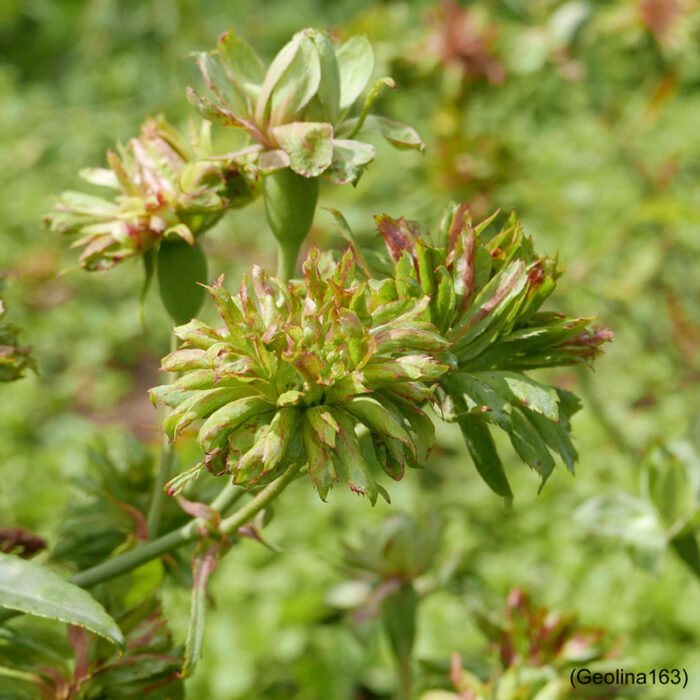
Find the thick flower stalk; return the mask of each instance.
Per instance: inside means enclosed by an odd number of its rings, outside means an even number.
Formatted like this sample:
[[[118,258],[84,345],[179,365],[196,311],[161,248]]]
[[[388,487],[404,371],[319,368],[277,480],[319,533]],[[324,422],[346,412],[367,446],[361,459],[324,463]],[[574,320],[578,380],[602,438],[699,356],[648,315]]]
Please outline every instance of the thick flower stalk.
[[[555,259],[539,257],[514,216],[510,217],[502,230],[489,235],[487,228],[495,216],[473,226],[467,205],[452,205],[446,210],[434,240],[419,223],[379,215],[375,220],[388,249],[391,264],[387,268],[395,281],[396,297],[430,298],[430,302],[420,319],[431,322],[451,344],[445,357],[452,370],[440,377],[440,401],[445,418],[458,421],[476,466],[487,483],[500,495],[511,497],[511,491],[488,424],[507,431],[516,453],[541,476],[543,484],[554,468],[553,454],[559,454],[572,472],[577,455],[570,436],[569,418],[580,406],[572,393],[534,381],[524,371],[590,361],[601,352],[601,344],[613,338],[610,329],[591,325],[592,318],[572,318],[540,308],[553,291],[560,272]],[[370,274],[369,264],[362,259],[361,264]],[[339,217],[339,222],[349,236],[346,224]]]
[[[34,361],[31,355],[31,348],[19,344],[18,337],[20,330],[17,326],[6,322],[3,318],[5,311],[2,299],[0,299],[0,381],[8,382],[16,380],[22,377],[27,368],[35,369]]]
[[[381,467],[393,479],[401,479],[405,466],[422,466],[434,439],[433,424],[420,406],[432,400],[434,381],[448,368],[434,357],[449,345],[430,323],[418,319],[428,306],[429,298],[395,299],[394,281],[356,283],[353,256],[349,250],[336,265],[313,248],[303,266],[303,281],[287,284],[266,276],[260,268],[254,266],[250,288],[245,279],[238,295],[232,296],[219,281],[209,289],[225,325],[213,329],[196,320],[174,329],[183,346],[163,360],[162,370],[184,374],[173,384],[152,389],[152,396],[173,408],[162,427],[172,440],[195,421],[203,420],[197,438],[207,457],[190,473],[194,477],[204,466],[214,473],[231,473],[235,484],[252,485],[268,482],[292,464],[306,464],[313,483],[323,500],[334,483],[345,479],[353,491],[367,495],[373,503],[382,490],[373,476]],[[179,489],[189,476],[171,483],[171,492]],[[369,439],[364,439],[358,428],[363,426]]]
[[[227,209],[246,205],[255,195],[255,178],[247,165],[231,160],[208,160],[208,124],[203,128],[201,136],[191,144],[161,117],[145,121],[138,138],[131,139],[126,146],[107,153],[108,168],[86,169],[81,172],[81,177],[92,184],[117,190],[118,196],[108,199],[80,192],[68,191],[59,196],[54,212],[44,217],[50,228],[60,233],[80,236],[71,246],[83,248],[80,258],[81,266],[88,270],[108,269],[123,259],[144,254],[163,240],[184,240],[194,247],[196,237],[215,224]]]

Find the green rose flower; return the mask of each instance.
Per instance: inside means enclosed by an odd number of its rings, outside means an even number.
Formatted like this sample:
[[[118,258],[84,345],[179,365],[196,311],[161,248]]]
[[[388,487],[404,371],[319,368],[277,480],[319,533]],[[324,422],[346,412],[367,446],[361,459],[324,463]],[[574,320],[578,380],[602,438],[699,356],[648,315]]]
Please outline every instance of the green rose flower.
[[[444,357],[452,369],[440,378],[438,395],[444,416],[458,423],[479,473],[496,493],[510,498],[512,493],[488,426],[505,429],[517,454],[540,475],[543,485],[555,466],[553,455],[558,454],[573,473],[577,454],[570,437],[570,417],[581,405],[572,393],[540,383],[524,373],[528,370],[592,361],[601,351],[601,344],[612,339],[610,329],[592,325],[592,318],[572,318],[540,308],[555,288],[560,272],[555,259],[537,256],[518,219],[511,215],[502,230],[491,234],[488,230],[496,215],[474,226],[467,205],[452,204],[446,211],[435,239],[417,222],[383,216],[374,217],[389,252],[389,261],[357,257],[368,275],[381,271],[394,277],[396,298],[431,299],[420,319],[432,323],[451,345]],[[352,234],[338,213],[335,218],[344,234],[352,240]]]
[[[420,407],[433,399],[432,383],[448,368],[434,357],[449,345],[430,323],[419,320],[430,302],[427,297],[396,300],[394,280],[355,283],[354,256],[349,250],[336,265],[312,249],[303,267],[304,281],[285,284],[254,267],[251,286],[245,279],[238,294],[233,296],[219,282],[209,289],[225,325],[215,329],[194,320],[173,330],[184,345],[163,360],[162,370],[184,373],[175,383],[152,389],[152,399],[162,401],[173,409],[162,427],[172,440],[196,420],[203,420],[197,438],[207,457],[190,473],[194,477],[203,466],[215,473],[231,473],[237,484],[258,484],[270,480],[293,463],[307,464],[310,477],[323,500],[334,482],[345,479],[353,491],[367,495],[373,503],[382,490],[375,480],[372,468],[381,468],[394,479],[401,479],[405,466],[422,466],[434,439],[432,422]],[[171,483],[172,492],[182,487],[189,476]],[[369,440],[363,439],[357,427],[368,433]]]
[[[201,140],[192,146],[162,117],[145,121],[138,138],[131,139],[118,153],[109,151],[107,155],[108,169],[86,169],[81,172],[82,178],[93,184],[118,190],[119,194],[112,200],[80,192],[66,191],[59,198],[54,211],[44,218],[52,230],[65,234],[81,236],[72,247],[84,247],[80,257],[81,266],[88,270],[108,269],[123,259],[144,254],[163,240],[182,239],[195,246],[195,237],[215,224],[228,208],[244,206],[255,196],[255,179],[246,166],[236,162],[201,159],[208,150],[208,125],[203,130]]]

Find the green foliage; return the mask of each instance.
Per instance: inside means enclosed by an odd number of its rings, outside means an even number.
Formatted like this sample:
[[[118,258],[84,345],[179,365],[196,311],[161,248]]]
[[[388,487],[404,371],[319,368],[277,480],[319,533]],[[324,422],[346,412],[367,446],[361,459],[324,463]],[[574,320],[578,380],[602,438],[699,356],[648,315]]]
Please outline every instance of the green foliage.
[[[191,145],[161,117],[147,120],[137,138],[130,139],[126,146],[107,153],[108,169],[86,169],[81,171],[81,177],[91,184],[117,190],[119,194],[114,201],[81,192],[67,191],[60,196],[54,212],[44,217],[51,230],[68,235],[81,235],[73,246],[85,246],[80,258],[81,266],[88,270],[108,269],[123,259],[146,253],[163,240],[182,240],[194,246],[196,236],[212,227],[227,208],[246,205],[255,195],[254,182],[244,166],[228,161],[206,160],[209,149],[209,126],[203,127],[202,133]]]
[[[183,324],[193,318],[201,308],[206,295],[202,285],[207,282],[207,261],[200,245],[192,245],[185,241],[164,241],[159,245],[156,265],[160,296],[164,306],[176,324]]]
[[[524,374],[524,370],[579,363],[594,358],[613,333],[605,327],[590,327],[591,318],[570,318],[554,312],[541,312],[540,307],[553,291],[559,273],[555,260],[536,257],[532,243],[513,214],[500,232],[489,235],[488,228],[495,216],[473,226],[467,205],[452,205],[445,211],[435,242],[418,222],[381,216],[375,218],[393,264],[394,289],[389,293],[397,304],[402,296],[419,299],[425,295],[431,300],[422,317],[433,324],[450,343],[446,363],[452,368],[439,380],[442,415],[459,424],[477,469],[492,489],[501,496],[513,496],[487,424],[506,431],[517,454],[540,475],[543,485],[555,467],[550,451],[560,456],[572,473],[577,455],[570,437],[570,417],[581,405],[570,392],[543,385]],[[363,267],[386,269],[386,262],[374,260]],[[338,223],[352,240],[352,235],[341,217]]]
[[[509,446],[510,434],[475,416],[468,434],[493,448],[516,499],[506,514],[473,470],[458,429],[436,421],[436,442],[426,469],[392,487],[392,501],[405,510],[442,513],[447,533],[437,561],[446,565],[447,588],[421,599],[414,650],[417,659],[440,659],[439,680],[420,688],[450,687],[448,657],[458,648],[463,667],[486,679],[489,656],[459,597],[475,598],[479,587],[495,589],[501,599],[515,582],[555,608],[579,610],[582,618],[621,634],[638,667],[684,665],[691,680],[678,699],[698,698],[698,589],[694,575],[677,556],[659,557],[667,548],[694,562],[693,533],[668,540],[687,509],[655,486],[655,506],[639,483],[641,455],[655,444],[699,443],[695,416],[700,314],[696,270],[698,230],[697,211],[698,12],[691,3],[581,2],[408,3],[324,2],[264,4],[176,0],[166,6],[129,0],[66,0],[60,3],[7,1],[0,10],[0,126],[2,218],[0,267],[11,268],[12,284],[3,295],[10,319],[22,326],[42,374],[1,386],[0,507],[4,525],[19,524],[57,549],[64,537],[57,529],[65,504],[85,505],[71,483],[87,469],[83,446],[99,434],[111,445],[128,429],[149,445],[149,459],[133,467],[143,475],[132,495],[143,513],[148,508],[158,439],[143,388],[156,383],[151,360],[166,352],[168,320],[155,295],[146,302],[150,334],[143,335],[137,321],[138,276],[134,261],[118,265],[109,275],[55,274],[72,263],[61,238],[40,233],[37,224],[50,192],[79,189],[72,176],[117,138],[126,143],[144,115],[164,112],[181,129],[190,115],[182,89],[195,78],[185,58],[231,22],[268,58],[302,25],[328,26],[333,41],[366,34],[374,48],[374,63],[356,71],[358,84],[371,86],[379,75],[394,75],[399,90],[378,92],[377,111],[415,126],[427,143],[424,155],[400,154],[400,162],[368,131],[365,153],[347,153],[345,177],[364,171],[357,188],[320,188],[319,202],[345,212],[368,263],[375,253],[367,214],[379,211],[435,223],[447,199],[469,202],[476,222],[498,207],[516,211],[541,250],[558,251],[568,267],[546,309],[571,316],[585,309],[615,329],[616,340],[592,374],[583,367],[526,371],[538,384],[579,393],[584,407],[575,416],[577,479],[556,469],[535,501],[521,460]],[[302,479],[278,502],[264,538],[288,555],[279,556],[245,539],[222,561],[208,588],[218,607],[208,618],[202,658],[188,681],[150,695],[227,698],[390,697],[396,688],[394,660],[380,623],[348,624],[326,594],[348,599],[366,584],[346,584],[327,562],[337,559],[337,534],[378,523],[392,511],[380,500],[374,509],[340,491],[322,507]],[[0,625],[0,686],[5,694],[36,698],[35,669],[56,668],[69,683],[76,660],[61,624],[28,616]],[[212,280],[222,272],[235,281],[252,261],[273,270],[274,240],[265,230],[263,201],[221,219],[200,241],[209,260]],[[588,499],[623,491],[645,502],[633,561],[621,554],[620,537],[594,537],[571,514]],[[85,561],[61,560],[80,570],[138,543],[133,520],[107,499],[94,498],[95,511],[81,532]],[[161,588],[177,641],[185,640],[190,596],[168,576]],[[248,146],[243,130],[212,127],[214,152],[230,154]],[[222,482],[203,472],[186,490],[188,498],[209,502]],[[92,529],[99,533],[100,509],[116,534],[100,555],[88,555]],[[184,470],[200,460],[199,449],[184,431],[176,460]],[[119,577],[114,591],[159,580],[160,568]],[[336,241],[321,216],[309,232],[309,243],[324,249]],[[23,667],[29,648],[18,632],[43,649],[41,660]],[[163,532],[179,522],[167,498]],[[416,584],[422,593],[440,575],[430,572]],[[364,53],[362,42],[351,38],[352,60]],[[666,700],[669,690],[656,687],[644,695]],[[483,465],[495,464],[487,445],[479,453]],[[654,561],[654,578],[634,563]],[[663,5],[668,11],[663,21],[649,9]],[[371,149],[377,152],[371,168],[361,168]],[[200,318],[215,327],[210,306]],[[117,652],[103,641],[105,660]],[[624,512],[612,524],[627,529]],[[366,126],[387,126],[368,115]],[[119,697],[116,683],[104,694]]]
[[[609,496],[601,496],[591,499],[579,508],[576,515],[582,525],[595,534],[618,539],[629,546],[640,564],[653,571],[659,572],[666,550],[671,549],[684,561],[696,576],[700,577],[700,560],[697,537],[700,532],[700,457],[691,443],[686,441],[667,445],[657,444],[650,449],[641,467],[639,497],[623,492]]]
[[[0,588],[0,607],[7,608],[80,626],[104,637],[121,648],[125,645],[122,634],[116,623],[106,612],[87,592],[65,580],[47,568],[25,560],[19,557],[0,553],[0,574],[3,582]]]
[[[523,697],[532,700],[561,700],[565,698],[582,696],[572,685],[569,671],[585,666],[591,673],[611,671],[620,667],[620,659],[614,660],[614,647],[604,629],[577,627],[576,614],[552,612],[543,607],[534,608],[528,596],[515,587],[509,593],[504,613],[499,616],[474,606],[472,611],[490,644],[498,665],[487,679],[463,668],[459,654],[453,654],[449,678],[457,693],[433,691],[421,695],[422,700],[455,700],[467,694],[475,700],[497,697],[501,700],[518,700]],[[594,693],[596,697],[618,697],[631,695],[628,689],[610,684],[595,684],[588,688],[581,688],[583,694]]]
[[[421,466],[434,439],[429,419],[419,406],[431,399],[432,391],[427,384],[448,369],[434,355],[448,345],[429,323],[416,321],[427,305],[428,298],[396,303],[385,292],[386,284],[355,283],[353,255],[349,250],[336,265],[313,249],[304,265],[304,281],[285,285],[254,266],[252,273],[252,290],[245,279],[239,294],[232,297],[220,280],[210,291],[225,326],[215,329],[196,321],[174,329],[183,346],[163,360],[162,370],[185,373],[175,382],[152,390],[152,397],[173,407],[162,427],[172,440],[195,421],[205,418],[197,437],[206,454],[204,465],[214,474],[230,472],[238,484],[267,483],[294,463],[307,464],[311,479],[323,500],[335,481],[346,480],[352,490],[368,496],[373,504],[381,490],[373,475],[375,464],[396,480],[402,478],[405,466]],[[363,425],[371,440],[362,442],[354,426]]]
[[[204,118],[214,123],[243,129],[255,144],[244,152],[254,154],[259,171],[264,174],[287,168],[306,178],[322,177],[335,184],[356,183],[365,168],[376,157],[373,146],[353,138],[363,126],[374,126],[391,144],[401,147],[423,149],[423,142],[412,128],[386,120],[367,124],[367,114],[382,85],[394,86],[392,79],[383,78],[368,95],[358,118],[347,119],[351,108],[366,88],[374,69],[374,54],[367,37],[354,37],[337,47],[327,34],[315,29],[306,29],[299,32],[280,50],[266,71],[261,61],[249,45],[230,29],[221,35],[216,52],[196,54],[196,60],[208,88],[215,98],[213,102],[188,88],[188,98]]]
[[[20,330],[16,325],[7,323],[3,318],[5,309],[1,298],[0,301],[0,382],[14,381],[22,377],[27,368],[35,369],[34,361],[31,355],[31,348],[19,345],[18,337]]]

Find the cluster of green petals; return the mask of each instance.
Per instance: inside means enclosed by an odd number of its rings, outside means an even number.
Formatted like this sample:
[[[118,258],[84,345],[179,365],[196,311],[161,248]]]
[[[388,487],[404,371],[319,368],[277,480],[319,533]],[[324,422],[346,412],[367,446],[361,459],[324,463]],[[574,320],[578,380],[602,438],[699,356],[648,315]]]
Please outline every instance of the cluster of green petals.
[[[370,90],[357,114],[350,117],[351,109],[365,91],[374,70],[374,55],[368,39],[358,35],[338,46],[326,33],[315,29],[305,29],[299,32],[280,50],[266,70],[256,52],[231,29],[221,35],[215,52],[196,54],[196,60],[213,99],[200,96],[190,88],[187,97],[205,118],[219,125],[242,128],[255,143],[245,151],[252,155],[260,172],[264,174],[287,168],[306,178],[322,177],[335,184],[356,182],[363,170],[375,157],[374,146],[354,138],[362,129],[378,131],[395,147],[422,149],[423,143],[415,130],[398,122],[369,114],[371,105],[383,87],[395,87],[392,78],[382,78]]]
[[[386,494],[374,477],[381,470],[398,481],[407,466],[423,466],[434,438],[433,423],[421,408],[433,400],[434,382],[449,368],[438,359],[448,344],[431,323],[421,319],[429,305],[429,296],[397,300],[394,280],[357,281],[353,252],[348,250],[337,263],[312,248],[303,266],[303,280],[286,283],[267,277],[259,267],[252,268],[250,285],[245,277],[238,295],[230,294],[219,279],[209,290],[224,324],[214,329],[196,320],[173,329],[183,346],[163,359],[162,370],[183,373],[174,383],[152,389],[152,398],[172,408],[162,427],[171,440],[196,421],[202,421],[197,438],[206,455],[204,462],[169,485],[174,493],[205,467],[214,473],[232,473],[234,484],[255,485],[269,481],[294,464],[306,464],[315,488],[323,499],[336,481],[345,480],[353,491],[367,495],[373,503],[379,493]]]
[[[209,158],[209,124],[203,126],[201,134],[189,142],[161,116],[144,122],[138,137],[129,140],[127,144],[107,153],[108,168],[83,169],[80,176],[91,184],[116,190],[118,194],[110,199],[82,192],[68,191],[60,195],[54,211],[45,217],[50,229],[63,234],[80,236],[71,247],[82,247],[80,263],[87,270],[109,269],[123,259],[144,254],[165,239],[184,240],[194,246],[196,237],[216,223],[228,208],[243,206],[251,201],[256,193],[255,175],[247,165],[231,160]]]
[[[534,380],[525,371],[590,361],[601,352],[601,345],[612,338],[610,329],[592,325],[593,318],[572,318],[540,308],[554,290],[560,273],[556,259],[539,257],[513,214],[499,231],[491,226],[497,214],[474,226],[467,205],[450,204],[434,237],[420,223],[383,216],[374,217],[387,248],[389,260],[356,254],[366,274],[390,274],[395,282],[396,298],[431,300],[420,319],[432,323],[451,345],[443,358],[452,368],[439,379],[438,397],[444,418],[458,422],[478,472],[497,494],[510,498],[511,490],[489,426],[506,431],[517,454],[540,475],[543,484],[555,466],[554,455],[558,455],[572,472],[578,455],[571,441],[569,420],[580,404],[572,393]],[[338,216],[339,227],[352,240],[347,224]]]
[[[0,381],[8,382],[16,380],[22,377],[26,369],[35,367],[30,347],[20,345],[18,338],[20,330],[16,325],[6,322],[3,318],[5,311],[3,303],[0,298]]]

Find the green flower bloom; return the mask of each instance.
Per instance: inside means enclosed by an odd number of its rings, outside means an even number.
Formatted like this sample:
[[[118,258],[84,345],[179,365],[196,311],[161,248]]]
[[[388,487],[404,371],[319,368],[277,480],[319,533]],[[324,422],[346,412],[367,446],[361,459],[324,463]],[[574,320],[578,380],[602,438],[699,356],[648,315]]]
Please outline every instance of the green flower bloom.
[[[440,403],[446,418],[458,421],[478,471],[498,494],[509,497],[512,493],[488,426],[492,425],[507,431],[516,453],[546,481],[554,467],[553,453],[560,456],[572,472],[578,455],[571,441],[569,420],[580,404],[570,392],[534,381],[523,371],[590,361],[601,352],[601,344],[613,338],[610,329],[591,325],[592,318],[567,318],[561,314],[539,310],[555,288],[560,272],[555,259],[538,257],[516,218],[512,215],[502,230],[490,235],[488,229],[496,215],[475,226],[470,219],[468,206],[452,204],[445,212],[435,240],[416,222],[382,216],[376,217],[377,226],[386,243],[391,263],[381,268],[381,260],[359,260],[368,275],[378,268],[394,277],[397,298],[430,298],[430,302],[420,319],[431,322],[451,344],[446,359],[453,369],[440,378]],[[337,213],[335,217],[346,236],[353,237],[346,224]]]
[[[5,311],[3,303],[0,298],[0,381],[9,382],[21,378],[27,368],[35,369],[34,361],[31,355],[31,348],[26,346],[20,346],[18,342],[18,335],[21,331],[18,327],[3,320]]]
[[[432,383],[448,368],[434,358],[449,345],[428,322],[418,320],[429,304],[427,296],[397,301],[394,280],[355,283],[354,259],[349,250],[336,265],[312,249],[303,267],[304,280],[287,284],[266,276],[258,266],[252,269],[252,285],[245,280],[238,295],[232,296],[219,282],[209,289],[225,325],[213,329],[196,320],[173,330],[184,345],[163,360],[162,370],[185,373],[175,383],[152,389],[152,399],[163,401],[173,409],[162,427],[172,440],[193,422],[203,418],[197,439],[207,455],[203,463],[213,473],[232,473],[236,484],[260,484],[275,477],[292,463],[307,464],[314,485],[323,499],[335,481],[346,480],[352,490],[367,495],[374,504],[380,490],[372,473],[377,464],[394,479],[401,479],[405,466],[422,466],[434,438],[432,423],[420,406],[432,400]],[[171,491],[180,489],[190,474],[171,483]],[[363,440],[356,427],[364,427],[371,440]],[[190,472],[195,477],[202,464]]]
[[[287,168],[306,178],[323,177],[334,184],[356,182],[365,167],[374,159],[375,151],[371,145],[355,139],[362,128],[378,131],[397,148],[424,148],[421,139],[412,128],[384,118],[369,115],[370,106],[384,86],[395,87],[391,78],[383,78],[370,90],[358,115],[350,118],[350,111],[367,86],[374,68],[374,54],[366,36],[355,36],[338,47],[324,32],[314,29],[303,29],[278,53],[267,70],[251,47],[230,29],[220,37],[216,52],[196,54],[197,62],[214,100],[200,97],[190,87],[187,97],[205,118],[215,123],[244,129],[255,143],[249,151],[256,155],[259,172],[268,173]]]
[[[120,192],[113,201],[85,193],[69,191],[60,196],[54,212],[44,217],[51,229],[60,233],[81,236],[72,247],[84,247],[80,259],[82,267],[88,270],[108,269],[123,259],[143,254],[165,239],[183,239],[194,246],[196,236],[213,226],[228,208],[244,206],[255,196],[255,180],[248,167],[232,161],[207,160],[208,142],[208,125],[204,127],[199,141],[191,145],[162,117],[145,121],[138,138],[131,139],[125,147],[119,147],[119,154],[109,151],[107,155],[108,169],[86,169],[81,172],[81,177],[92,184],[111,188]]]

